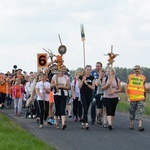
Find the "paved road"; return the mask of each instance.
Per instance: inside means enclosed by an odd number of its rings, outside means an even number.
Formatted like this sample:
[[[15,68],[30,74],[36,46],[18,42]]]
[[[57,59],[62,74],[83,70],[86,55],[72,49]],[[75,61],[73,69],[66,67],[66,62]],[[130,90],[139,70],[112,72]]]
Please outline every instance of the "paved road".
[[[23,113],[21,117],[18,117],[14,116],[13,109],[4,109],[0,111],[1,112],[6,113],[9,117],[13,119],[17,122],[23,127],[42,140],[49,144],[54,145],[56,146],[58,150],[149,150],[150,148],[150,120],[145,118],[144,119],[143,125],[146,130],[142,132],[137,131],[138,127],[137,121],[135,124],[136,129],[134,130],[129,130],[128,127],[128,116],[124,114],[118,113],[117,112],[116,117],[114,125],[114,130],[110,131],[106,128],[102,128],[102,126],[92,125],[90,125],[90,129],[88,131],[83,129],[82,130],[79,122],[75,122],[71,119],[67,117],[67,123],[68,127],[65,130],[57,129],[52,125],[47,125],[49,126],[42,128],[44,129],[38,129],[39,125],[40,124],[36,123],[35,119],[25,118],[25,114]],[[25,112],[25,109],[23,109],[23,112]]]

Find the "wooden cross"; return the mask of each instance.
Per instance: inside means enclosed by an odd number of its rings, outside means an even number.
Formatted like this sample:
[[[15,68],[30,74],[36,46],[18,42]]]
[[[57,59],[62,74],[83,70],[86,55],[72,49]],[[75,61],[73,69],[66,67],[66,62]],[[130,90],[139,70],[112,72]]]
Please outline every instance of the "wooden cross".
[[[108,60],[107,67],[111,66],[112,69],[113,67],[113,63],[115,62],[114,59],[120,54],[114,54],[113,51],[113,45],[111,45],[111,52],[103,55],[106,55],[110,57],[108,58],[107,62]]]

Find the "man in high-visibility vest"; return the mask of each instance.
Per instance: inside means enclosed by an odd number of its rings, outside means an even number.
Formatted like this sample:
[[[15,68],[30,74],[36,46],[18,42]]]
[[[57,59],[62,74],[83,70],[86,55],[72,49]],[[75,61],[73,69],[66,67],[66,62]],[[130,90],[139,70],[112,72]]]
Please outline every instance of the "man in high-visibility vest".
[[[126,96],[130,104],[129,112],[130,114],[130,120],[129,129],[133,130],[134,129],[133,125],[133,121],[135,120],[139,121],[139,126],[138,130],[140,131],[144,131],[145,130],[142,126],[142,117],[144,109],[144,102],[146,98],[145,87],[145,80],[146,80],[145,76],[141,74],[141,69],[139,65],[135,65],[133,69],[134,69],[134,73],[129,75],[128,78],[128,82],[126,88],[125,87]]]

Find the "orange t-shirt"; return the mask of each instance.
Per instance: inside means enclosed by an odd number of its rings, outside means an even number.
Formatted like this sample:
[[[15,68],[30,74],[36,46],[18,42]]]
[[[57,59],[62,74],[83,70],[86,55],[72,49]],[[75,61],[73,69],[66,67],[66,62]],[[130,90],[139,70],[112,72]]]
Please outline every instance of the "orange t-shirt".
[[[0,77],[0,79],[3,83],[4,84],[0,84],[0,92],[2,93],[6,93],[6,82],[4,78],[2,77]]]
[[[21,95],[19,94],[21,93],[20,90],[20,85],[16,85],[16,98],[20,98]]]

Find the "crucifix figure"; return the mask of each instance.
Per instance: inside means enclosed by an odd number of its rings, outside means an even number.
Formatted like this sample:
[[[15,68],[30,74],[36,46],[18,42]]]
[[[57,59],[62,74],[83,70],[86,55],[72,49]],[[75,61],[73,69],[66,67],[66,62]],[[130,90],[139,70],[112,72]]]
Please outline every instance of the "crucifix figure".
[[[103,55],[107,55],[109,57],[107,61],[108,61],[107,66],[107,68],[111,68],[112,71],[113,66],[114,61],[115,63],[114,59],[120,54],[114,54],[113,51],[113,45],[111,45],[111,52]],[[113,74],[111,71],[110,76],[110,77],[108,78],[113,79]],[[112,85],[110,85],[110,90],[112,93]]]
[[[109,56],[109,60],[108,58],[107,62],[108,60],[107,67],[111,66],[112,69],[113,65],[114,61],[115,63],[114,59],[120,54],[114,54],[113,51],[113,46],[111,46],[111,52],[104,55],[108,55]]]

